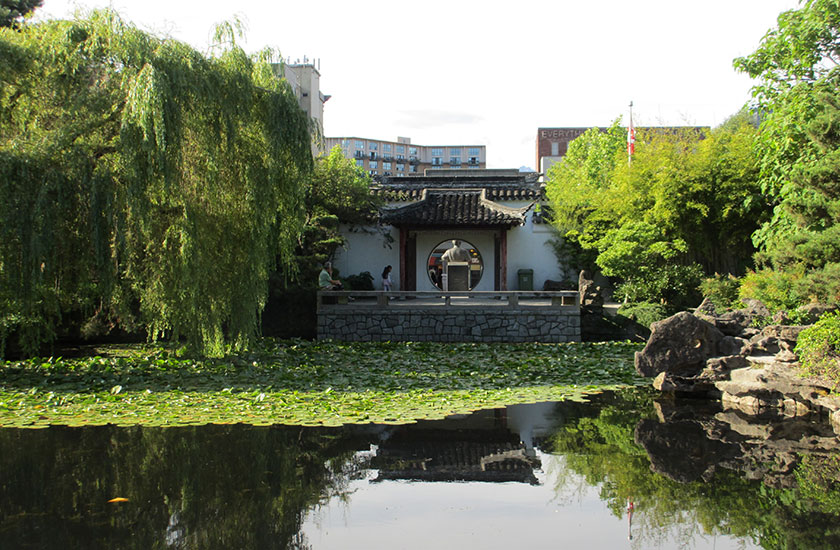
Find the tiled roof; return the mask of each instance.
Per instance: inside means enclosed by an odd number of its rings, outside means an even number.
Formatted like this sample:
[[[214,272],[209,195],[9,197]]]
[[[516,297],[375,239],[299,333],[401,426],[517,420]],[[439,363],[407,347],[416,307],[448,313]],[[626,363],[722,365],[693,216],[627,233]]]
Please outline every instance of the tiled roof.
[[[419,201],[402,207],[382,209],[381,214],[381,222],[392,225],[447,226],[453,225],[484,226],[511,226],[524,224],[526,212],[531,208],[532,204],[519,208],[512,208],[498,204],[488,199],[486,189],[427,189],[422,190]]]
[[[424,189],[450,190],[485,189],[488,201],[532,201],[541,199],[543,195],[543,188],[538,180],[538,173],[520,173],[508,171],[480,170],[482,171],[472,171],[467,175],[454,175],[450,173],[443,175],[408,176],[394,177],[382,177],[371,187],[371,192],[390,202],[407,202],[420,200]]]

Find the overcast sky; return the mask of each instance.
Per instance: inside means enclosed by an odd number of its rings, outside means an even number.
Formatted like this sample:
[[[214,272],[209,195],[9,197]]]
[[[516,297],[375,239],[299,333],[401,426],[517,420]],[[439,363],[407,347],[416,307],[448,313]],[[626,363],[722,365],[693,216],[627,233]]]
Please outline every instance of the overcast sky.
[[[718,125],[749,100],[750,80],[732,69],[733,58],[751,53],[782,11],[799,7],[798,0],[525,0],[501,2],[424,0],[416,2],[325,0],[312,1],[246,0],[240,3],[220,0],[45,0],[38,17],[68,17],[78,8],[111,6],[139,28],[188,42],[200,51],[206,51],[213,24],[238,16],[247,26],[244,48],[250,53],[270,46],[292,61],[306,57],[320,62],[322,92],[332,96],[325,106],[325,135],[393,140],[402,135],[421,145],[487,145],[488,168],[535,167],[537,127],[604,126],[621,115],[627,123],[629,102],[633,100],[636,125]]]

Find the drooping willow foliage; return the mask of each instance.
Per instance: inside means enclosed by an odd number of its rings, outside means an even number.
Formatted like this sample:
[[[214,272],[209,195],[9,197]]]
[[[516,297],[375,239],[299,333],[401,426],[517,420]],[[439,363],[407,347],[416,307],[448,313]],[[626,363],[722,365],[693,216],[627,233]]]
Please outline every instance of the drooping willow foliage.
[[[269,50],[251,58],[231,41],[208,57],[177,41],[154,37],[121,20],[114,11],[103,10],[73,21],[51,21],[14,30],[0,29],[0,342],[12,336],[23,350],[32,353],[61,334],[68,326],[145,328],[150,338],[183,338],[203,352],[220,352],[227,344],[241,349],[256,333],[266,294],[269,269],[290,259],[303,219],[303,188],[312,168],[309,125],[288,84],[276,77],[270,65],[275,55]]]

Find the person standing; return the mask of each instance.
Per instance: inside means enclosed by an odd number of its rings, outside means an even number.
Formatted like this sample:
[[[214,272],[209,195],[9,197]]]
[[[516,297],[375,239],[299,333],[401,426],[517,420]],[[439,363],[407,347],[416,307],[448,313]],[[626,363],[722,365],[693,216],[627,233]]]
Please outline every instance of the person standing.
[[[388,264],[384,269],[382,273],[382,287],[384,291],[392,291],[392,283],[391,276],[392,266]]]

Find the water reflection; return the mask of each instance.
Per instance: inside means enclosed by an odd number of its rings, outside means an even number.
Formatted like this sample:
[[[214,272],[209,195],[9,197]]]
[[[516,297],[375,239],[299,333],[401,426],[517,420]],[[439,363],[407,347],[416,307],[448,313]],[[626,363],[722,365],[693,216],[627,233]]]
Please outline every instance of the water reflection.
[[[592,403],[548,403],[516,406],[405,426],[356,426],[334,429],[286,427],[200,426],[181,428],[53,428],[42,430],[0,429],[0,531],[3,548],[343,548],[547,548],[725,548],[812,549],[840,547],[840,463],[836,449],[837,438],[822,420],[750,422],[734,413],[690,403],[655,402],[645,391],[595,397]]]

